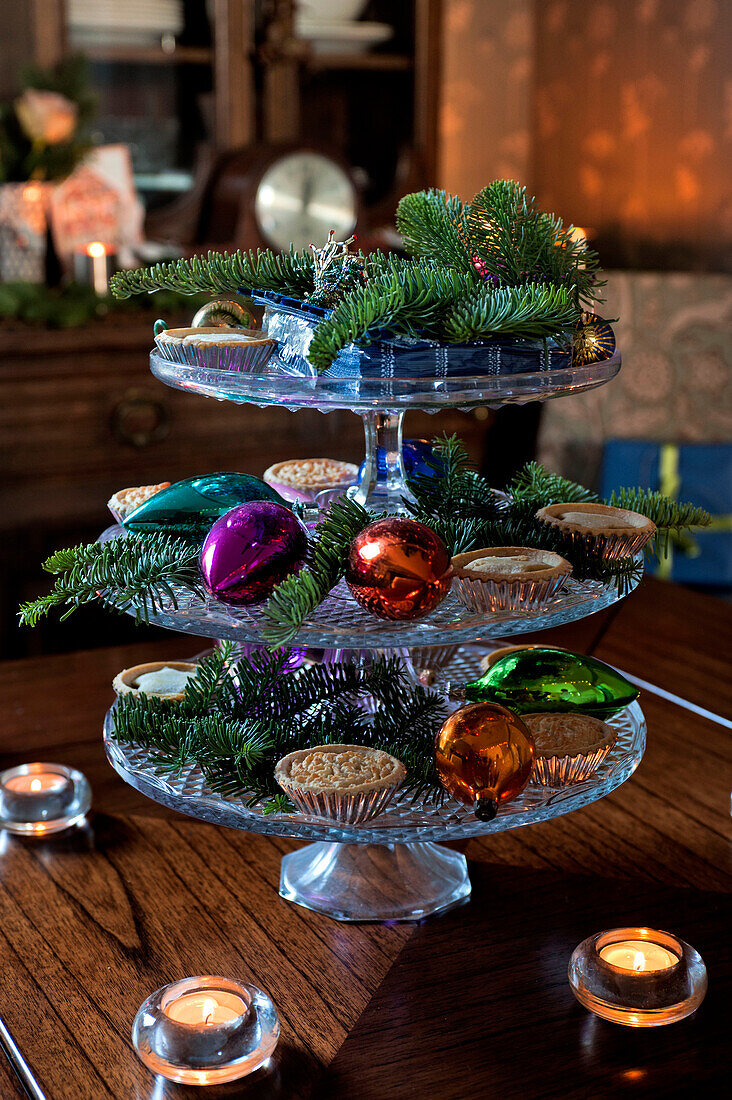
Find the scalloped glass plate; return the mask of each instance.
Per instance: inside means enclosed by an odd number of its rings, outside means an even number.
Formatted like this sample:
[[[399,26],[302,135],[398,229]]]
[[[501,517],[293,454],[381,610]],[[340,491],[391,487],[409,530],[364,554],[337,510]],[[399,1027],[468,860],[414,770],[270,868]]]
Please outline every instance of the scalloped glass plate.
[[[585,781],[555,790],[531,782],[518,798],[500,808],[497,817],[490,823],[478,821],[470,809],[451,799],[439,806],[404,793],[397,796],[387,812],[364,825],[335,825],[301,814],[266,814],[263,807],[247,809],[244,798],[227,799],[211,791],[197,765],[185,766],[179,773],[161,773],[151,760],[147,750],[111,740],[111,710],[107,715],[104,726],[105,751],[113,768],[128,783],[149,798],[179,812],[220,825],[261,833],[308,840],[368,844],[418,843],[453,840],[498,832],[548,820],[584,807],[612,792],[631,776],[639,764],[645,748],[646,725],[640,706],[635,703],[608,721],[617,731],[617,741],[600,768]],[[446,670],[455,679],[467,680],[478,674],[480,651],[460,650]]]
[[[547,629],[581,619],[610,606],[622,598],[614,587],[598,581],[577,581],[570,579],[559,593],[541,611],[476,613],[461,605],[453,589],[434,612],[415,622],[394,622],[378,619],[357,604],[342,580],[303,625],[297,636],[297,645],[335,649],[373,649],[465,643],[491,639],[497,633],[507,636]],[[248,644],[264,644],[262,606],[235,609],[210,597],[200,598],[187,589],[175,589],[177,608],[167,599],[158,612],[150,616],[150,622],[165,628],[206,637],[233,640]],[[124,528],[114,525],[99,537],[102,542],[124,534]],[[638,585],[636,581],[629,587],[628,593]]]
[[[275,356],[262,371],[248,374],[236,371],[218,370],[196,364],[186,366],[169,361],[155,352],[150,353],[151,372],[160,380],[172,387],[220,400],[264,406],[280,405],[290,409],[313,407],[325,412],[341,408],[363,413],[375,410],[397,411],[412,408],[434,413],[444,407],[467,408],[539,401],[581,392],[602,385],[616,376],[621,366],[621,354],[617,350],[612,357],[599,363],[528,373],[440,377],[417,377],[355,378],[335,375],[307,376],[296,374]]]

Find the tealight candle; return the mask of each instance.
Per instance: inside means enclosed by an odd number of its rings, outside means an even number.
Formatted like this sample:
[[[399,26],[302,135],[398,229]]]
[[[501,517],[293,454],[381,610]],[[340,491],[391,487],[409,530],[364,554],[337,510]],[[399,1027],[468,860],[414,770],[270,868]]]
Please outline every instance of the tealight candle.
[[[134,1021],[132,1035],[134,1047],[142,1061],[155,1073],[177,1082],[200,1085],[233,1081],[259,1068],[271,1056],[279,1037],[279,1022],[275,1008],[267,994],[253,986],[227,978],[206,976],[184,979],[157,990],[140,1008]]]
[[[88,782],[82,773],[62,765],[33,763],[10,769],[0,774],[0,827],[16,833],[41,836],[72,827],[82,821],[91,804],[91,792]]]
[[[678,964],[679,957],[659,944],[641,940],[628,940],[608,944],[599,951],[600,958],[607,963],[634,974],[645,973],[653,973],[665,970]]]
[[[196,993],[186,994],[170,1002],[163,1010],[169,1018],[180,1023],[210,1027],[214,1025],[230,1022],[248,1012],[248,1006],[242,998],[236,995],[219,990],[211,990],[204,993]]]
[[[703,999],[707,988],[706,967],[697,952],[681,940],[663,931],[646,928],[620,928],[591,936],[575,949],[569,965],[569,980],[573,993],[584,1006],[601,1018],[634,1027],[656,1026],[675,1022],[694,1012]]]
[[[33,794],[53,790],[58,790],[69,781],[57,773],[41,773],[36,774],[30,773],[13,776],[7,780],[5,786],[6,790],[29,793]]]

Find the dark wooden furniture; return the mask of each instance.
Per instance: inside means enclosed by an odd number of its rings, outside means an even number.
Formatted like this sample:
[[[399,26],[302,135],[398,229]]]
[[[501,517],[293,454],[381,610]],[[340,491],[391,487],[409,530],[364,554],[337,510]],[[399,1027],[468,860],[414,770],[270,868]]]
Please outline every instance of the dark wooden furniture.
[[[646,690],[641,699],[649,724],[648,751],[636,775],[612,796],[567,817],[467,844],[475,893],[467,906],[418,926],[344,926],[285,903],[277,895],[279,859],[292,843],[207,826],[170,813],[134,793],[105,763],[99,733],[114,673],[135,661],[191,655],[201,641],[168,636],[158,643],[0,664],[3,721],[1,768],[32,759],[58,760],[83,768],[93,785],[94,813],[86,830],[34,844],[0,835],[0,936],[3,964],[0,1012],[50,1100],[170,1100],[202,1094],[154,1081],[132,1053],[129,1035],[135,1009],[148,993],[169,980],[200,971],[239,974],[267,987],[280,1010],[283,1039],[269,1071],[206,1097],[327,1098],[331,1100],[448,1100],[499,1095],[509,1098],[722,1095],[727,1082],[726,1009],[730,997],[729,728]],[[610,611],[542,637],[600,657],[726,720],[732,712],[732,687],[724,674],[732,636],[732,609],[722,603],[649,580],[631,598]],[[565,979],[571,949],[588,934],[627,919],[672,929],[700,949],[710,970],[710,993],[695,1017],[670,1027],[636,1032],[597,1020],[576,1005]],[[0,1057],[0,1096],[22,1098]]]
[[[0,378],[0,656],[22,656],[69,644],[76,647],[124,638],[107,622],[81,619],[66,637],[50,626],[36,636],[18,632],[14,624],[18,602],[42,591],[46,583],[39,563],[57,547],[96,537],[111,520],[105,503],[116,489],[222,470],[236,470],[260,475],[274,460],[321,455],[359,462],[363,455],[363,433],[359,419],[346,411],[327,414],[305,410],[293,414],[282,408],[261,409],[204,399],[165,387],[149,373],[149,352],[152,346],[151,316],[143,320],[127,319],[66,331],[3,328]],[[456,432],[465,439],[475,461],[480,462],[486,423],[482,418],[486,409],[476,415],[450,411],[433,416],[411,412],[406,421],[407,436],[428,437],[443,431]],[[190,313],[176,322],[190,323]]]

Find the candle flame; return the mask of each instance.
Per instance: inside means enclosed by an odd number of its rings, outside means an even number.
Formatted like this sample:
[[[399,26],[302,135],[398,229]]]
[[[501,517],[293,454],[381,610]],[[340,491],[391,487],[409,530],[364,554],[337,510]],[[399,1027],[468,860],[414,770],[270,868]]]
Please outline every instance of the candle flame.
[[[206,998],[204,1001],[202,1006],[203,1022],[208,1024],[213,1019],[217,1006],[217,1002],[212,998]]]
[[[35,791],[34,792],[42,790],[42,784],[41,780],[36,778],[31,781],[30,786],[31,791]]]
[[[636,951],[634,955],[633,964],[633,970],[637,972],[645,971],[645,954],[641,951]]]
[[[92,242],[87,247],[87,253],[90,257],[97,258],[106,255],[106,249],[104,244],[100,242]]]

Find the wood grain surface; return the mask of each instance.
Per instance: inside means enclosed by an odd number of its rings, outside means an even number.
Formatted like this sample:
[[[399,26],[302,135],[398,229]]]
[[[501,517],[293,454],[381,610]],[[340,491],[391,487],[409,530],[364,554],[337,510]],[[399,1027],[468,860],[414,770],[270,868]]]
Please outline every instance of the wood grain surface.
[[[20,840],[0,832],[0,1013],[50,1100],[202,1098],[202,1092],[157,1081],[137,1062],[129,1032],[138,1005],[159,985],[186,975],[211,971],[241,977],[269,990],[280,1012],[283,1038],[270,1068],[237,1085],[205,1090],[207,1097],[330,1098],[381,1100],[496,1096],[671,1096],[696,1090],[716,1096],[713,1068],[723,1064],[719,1024],[729,990],[729,895],[732,891],[729,836],[730,730],[646,690],[641,699],[649,727],[647,754],[634,777],[613,795],[576,814],[466,844],[475,889],[470,905],[420,925],[341,925],[286,903],[278,897],[279,860],[295,843],[206,826],[152,804],[123,783],[106,763],[101,744],[102,716],[112,700],[111,679],[120,669],[145,660],[191,657],[207,642],[171,635],[162,642],[0,664],[0,768],[37,758],[81,767],[92,783],[95,809],[85,829],[44,841]],[[541,637],[600,657],[717,714],[730,713],[730,687],[723,673],[732,636],[732,610],[728,605],[649,581],[632,598],[604,613]],[[569,953],[584,936],[632,917],[681,933],[704,954],[710,970],[711,992],[695,1019],[670,1028],[636,1033],[597,1021],[573,1003],[565,978]],[[22,1097],[0,1054],[0,1098]]]
[[[472,869],[473,893],[469,904],[417,929],[328,1070],[319,1096],[324,1100],[371,1100],[380,1095],[393,1100],[434,1097],[446,1100],[491,1097],[668,1097],[691,1094],[713,1097],[722,1096],[728,1083],[728,1023],[726,1010],[732,986],[732,960],[728,932],[732,910],[729,896],[660,887],[652,883],[610,884],[603,879],[536,872],[529,878],[518,870],[481,864]],[[713,975],[709,993],[695,1016],[670,1027],[632,1030],[598,1020],[577,1004],[567,981],[567,962],[579,942],[608,926],[669,927],[699,950]]]

